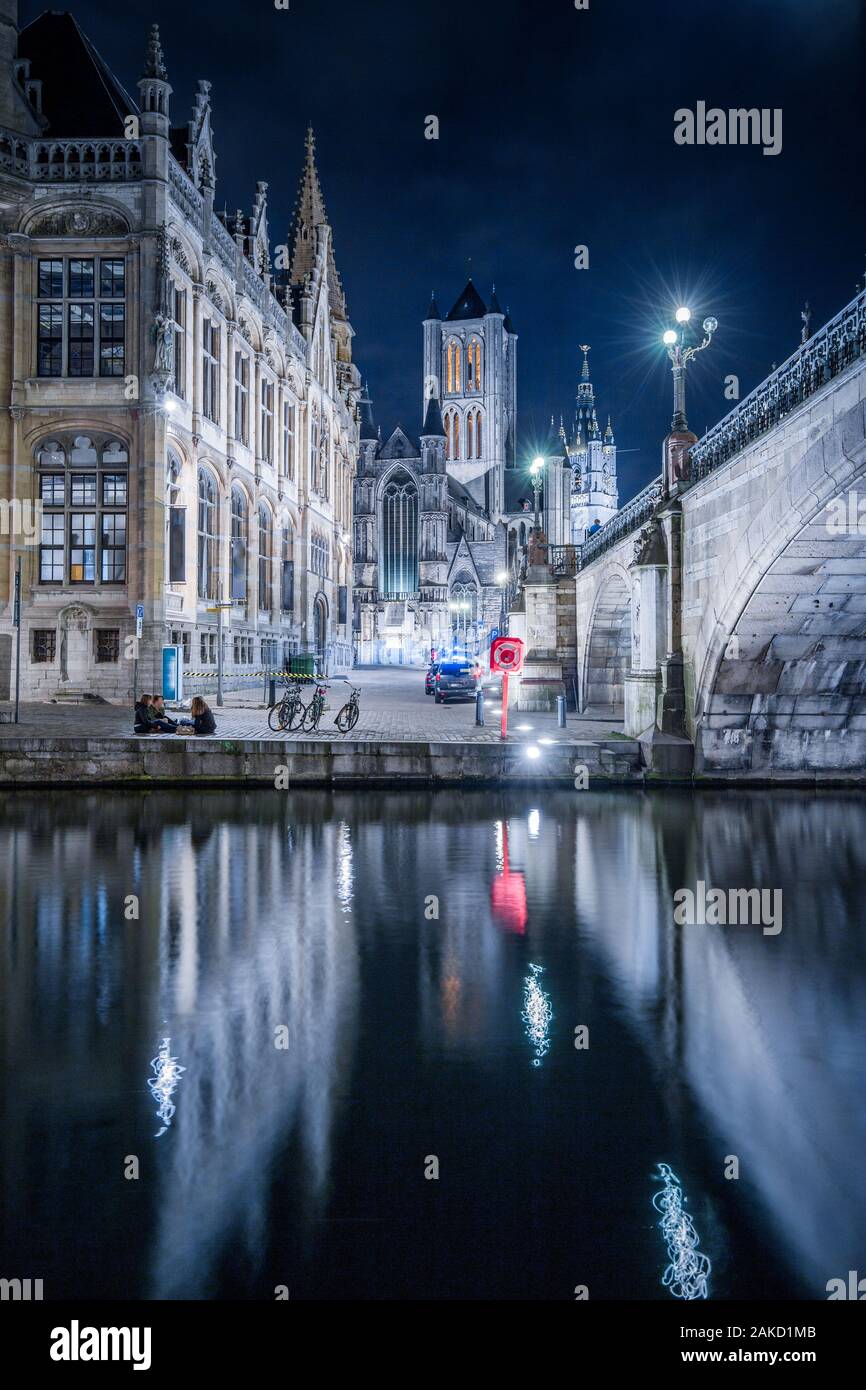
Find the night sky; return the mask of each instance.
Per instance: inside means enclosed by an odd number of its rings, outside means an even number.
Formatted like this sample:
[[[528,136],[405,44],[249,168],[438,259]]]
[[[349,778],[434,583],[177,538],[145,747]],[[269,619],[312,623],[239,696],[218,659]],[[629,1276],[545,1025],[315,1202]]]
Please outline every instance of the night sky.
[[[611,412],[620,453],[621,501],[660,470],[661,441],[670,423],[670,374],[660,337],[678,301],[719,319],[717,341],[694,365],[689,382],[689,423],[699,434],[731,408],[723,395],[725,374],[737,373],[743,396],[799,343],[801,305],[810,299],[816,329],[849,300],[866,265],[862,77],[864,7],[859,0],[642,0],[590,0],[589,11],[576,11],[573,0],[292,0],[286,13],[267,0],[112,3],[84,0],[72,11],[106,61],[135,96],[150,22],[159,22],[172,87],[172,124],[186,124],[199,76],[212,81],[218,206],[251,208],[256,178],[268,181],[272,243],[284,242],[297,190],[306,123],[315,127],[319,168],[353,326],[355,354],[385,434],[398,420],[415,433],[421,424],[421,323],[432,290],[445,314],[471,273],[483,297],[493,281],[519,335],[518,453],[527,459],[552,412],[570,422],[582,342],[589,342],[601,416]],[[674,111],[702,100],[709,106],[783,108],[783,149],[773,158],[756,147],[685,147],[674,144]],[[590,270],[574,269],[574,246],[588,245]],[[424,139],[425,116],[439,116],[440,140]],[[43,7],[21,3],[22,25]]]

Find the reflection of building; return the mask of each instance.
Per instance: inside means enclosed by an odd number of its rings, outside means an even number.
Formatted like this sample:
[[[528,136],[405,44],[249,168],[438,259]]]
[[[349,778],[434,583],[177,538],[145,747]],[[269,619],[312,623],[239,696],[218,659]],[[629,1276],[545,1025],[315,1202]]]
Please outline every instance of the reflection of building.
[[[376,433],[369,400],[361,403],[361,444],[355,493],[356,652],[359,663],[427,661],[432,649],[457,648],[484,652],[501,620],[503,590],[496,576],[505,572],[506,534],[501,522],[506,464],[514,457],[517,338],[494,296],[487,307],[470,281],[444,321],[433,302],[424,323],[424,418],[419,441],[398,426],[384,444]]]
[[[23,511],[0,573],[0,698],[8,696],[11,673],[11,588],[16,559],[21,559],[24,606],[22,694],[83,690],[124,698],[131,689],[136,604],[144,607],[139,676],[144,689],[159,688],[160,648],[169,639],[182,647],[186,669],[216,673],[219,598],[228,604],[222,639],[228,674],[283,662],[295,650],[317,650],[342,667],[351,659],[351,504],[357,441],[355,410],[359,380],[352,362],[352,335],[316,169],[311,132],[293,226],[272,270],[266,184],[259,182],[246,212],[218,213],[210,83],[200,82],[188,123],[171,125],[172,91],[157,30],[153,28],[135,100],[112,74],[69,14],[45,13],[16,35],[17,3],[0,0],[0,404],[0,497]],[[38,501],[42,520],[26,526]]]

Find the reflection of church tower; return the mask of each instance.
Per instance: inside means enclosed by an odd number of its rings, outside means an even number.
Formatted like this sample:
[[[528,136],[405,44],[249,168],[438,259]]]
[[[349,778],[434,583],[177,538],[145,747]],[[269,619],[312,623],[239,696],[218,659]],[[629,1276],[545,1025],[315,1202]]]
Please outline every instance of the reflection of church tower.
[[[577,392],[573,440],[566,445],[573,472],[571,518],[573,543],[582,544],[591,528],[604,525],[618,509],[618,496],[615,441],[609,417],[603,435],[599,424],[595,393],[590,378],[588,355],[590,348],[589,344],[581,346],[583,361]]]
[[[496,519],[504,506],[503,469],[515,459],[516,359],[517,338],[493,291],[488,305],[483,301],[471,279],[443,321],[432,299],[424,324],[424,407],[430,396],[438,396],[442,408],[448,473],[467,488],[474,500]]]

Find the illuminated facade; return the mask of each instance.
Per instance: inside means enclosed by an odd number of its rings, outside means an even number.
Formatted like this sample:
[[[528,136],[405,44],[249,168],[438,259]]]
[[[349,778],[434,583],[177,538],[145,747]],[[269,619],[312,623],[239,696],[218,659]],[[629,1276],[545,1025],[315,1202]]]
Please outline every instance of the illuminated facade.
[[[272,262],[265,183],[258,183],[248,212],[218,214],[210,84],[201,81],[188,123],[171,125],[172,93],[158,32],[153,28],[135,101],[106,66],[70,14],[46,13],[18,33],[15,0],[0,0],[0,403],[0,501],[5,502],[0,557],[0,697],[8,697],[14,670],[13,578],[18,562],[22,573],[21,691],[24,698],[87,692],[128,699],[137,654],[139,689],[161,689],[161,649],[166,642],[181,646],[191,691],[215,688],[219,603],[223,603],[223,658],[228,686],[263,666],[282,666],[297,652],[312,653],[334,673],[351,665],[352,578],[351,523],[359,380],[353,361],[351,330],[309,133],[293,227]],[[142,640],[135,645],[136,607],[143,606]]]

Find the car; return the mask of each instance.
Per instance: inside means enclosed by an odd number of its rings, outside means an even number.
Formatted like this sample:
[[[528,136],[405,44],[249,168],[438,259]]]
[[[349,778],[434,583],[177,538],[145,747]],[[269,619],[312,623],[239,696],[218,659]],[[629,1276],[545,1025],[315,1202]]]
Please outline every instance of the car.
[[[477,664],[471,661],[440,662],[434,679],[435,699],[436,704],[443,704],[450,700],[465,699],[474,699],[479,686],[481,673]]]
[[[431,662],[427,670],[425,678],[425,695],[433,695],[435,691],[435,677],[440,665],[440,662]]]

